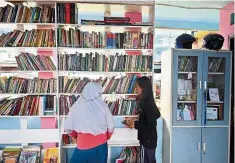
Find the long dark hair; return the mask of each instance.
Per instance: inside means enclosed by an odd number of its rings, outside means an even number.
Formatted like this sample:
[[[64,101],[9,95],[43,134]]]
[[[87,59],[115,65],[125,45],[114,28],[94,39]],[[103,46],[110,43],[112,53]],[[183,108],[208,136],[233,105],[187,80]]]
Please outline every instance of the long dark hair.
[[[139,107],[142,109],[145,109],[141,107],[143,107],[147,104],[153,106],[151,107],[156,107],[155,100],[154,102],[153,90],[151,81],[148,77],[144,76],[143,77],[139,77],[136,82],[137,82],[137,84],[142,90],[142,92],[139,98],[138,99],[139,103]]]

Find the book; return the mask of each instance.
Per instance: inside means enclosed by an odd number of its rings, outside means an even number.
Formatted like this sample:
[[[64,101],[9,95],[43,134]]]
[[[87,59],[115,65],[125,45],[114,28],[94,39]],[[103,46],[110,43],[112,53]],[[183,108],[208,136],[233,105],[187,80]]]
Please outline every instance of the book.
[[[125,32],[121,33],[103,32],[99,32],[91,31],[93,32],[82,31],[76,27],[74,28],[65,29],[65,28],[60,27],[57,29],[58,35],[58,46],[61,47],[68,47],[87,48],[91,48],[112,49],[152,49],[153,47],[153,32],[146,33],[140,32]]]
[[[83,54],[81,53],[76,52],[75,54],[66,54],[68,53],[58,55],[58,64],[59,70],[70,71],[94,71],[115,72],[150,72],[152,68],[152,64],[148,64],[152,62],[152,56],[150,55],[134,55],[121,54],[117,53],[114,55],[108,55],[106,56],[102,54],[96,53],[98,52],[92,53],[93,52]],[[131,62],[132,64],[129,63]]]
[[[55,11],[54,7],[53,7],[49,5],[44,5],[41,7],[37,6],[33,7],[29,7],[22,4],[17,4],[13,6],[12,6],[8,4],[7,6],[1,7],[0,18],[0,22],[7,23],[54,23],[55,16],[54,11]]]
[[[219,92],[218,88],[209,88],[208,93],[209,91],[209,99],[210,101],[219,102],[220,101]]]
[[[13,30],[15,31],[8,32],[7,34],[1,34],[0,39],[1,37],[0,43],[0,47],[55,47],[55,31],[52,29],[35,29],[22,31],[17,29]]]
[[[38,55],[34,56],[36,55],[29,53],[22,53],[17,56],[15,56],[17,64],[20,70],[56,70],[55,64],[53,62],[50,56]]]
[[[59,104],[60,112],[59,110],[60,115],[67,115],[69,111],[69,110],[72,106],[77,100],[80,96],[79,95],[75,96],[76,95],[61,95],[59,98]]]
[[[44,158],[43,159],[43,163],[59,163],[60,162],[59,159],[59,149],[57,148],[49,148],[45,150]]]
[[[78,21],[78,9],[76,5],[76,3],[57,3],[57,22],[63,24],[76,24],[80,23]]]
[[[44,115],[55,115],[56,113],[56,103],[54,102],[56,99],[56,97],[52,95],[37,96],[29,95],[31,96],[26,96],[14,98],[9,98],[9,97],[1,99],[0,102],[0,115],[3,116],[23,116]]]
[[[220,105],[209,105],[211,106],[207,106],[206,116],[207,120],[218,120],[219,118],[218,119],[219,115],[219,111]]]
[[[22,149],[20,156],[19,163],[39,163],[41,148],[40,146],[24,146]]]
[[[21,149],[20,147],[14,146],[8,146],[4,148],[2,154],[1,162],[5,163],[9,162],[10,163],[17,163],[19,160]]]
[[[125,147],[120,154],[120,156],[116,159],[116,163],[139,163],[140,161],[140,148],[138,147]]]
[[[114,101],[106,101],[106,102],[108,105],[112,114],[115,115],[137,115],[137,107],[136,109],[137,104],[135,99],[118,99]]]
[[[63,145],[74,144],[78,143],[76,142],[77,140],[69,135],[70,134],[64,134],[62,135]]]
[[[20,93],[18,94],[29,93],[56,93],[57,91],[57,83],[56,79],[53,78],[49,79],[31,78],[25,78],[10,76],[11,77],[6,77],[2,76],[1,78],[0,76],[0,93],[9,93],[13,94]]]

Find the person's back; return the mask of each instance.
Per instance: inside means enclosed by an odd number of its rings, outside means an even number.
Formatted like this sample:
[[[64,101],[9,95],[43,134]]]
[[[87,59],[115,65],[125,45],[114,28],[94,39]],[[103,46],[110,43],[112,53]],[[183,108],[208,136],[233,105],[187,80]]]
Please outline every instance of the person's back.
[[[66,120],[64,126],[65,131],[69,133],[72,137],[77,139],[77,148],[75,149],[72,157],[70,163],[107,163],[107,141],[111,136],[113,132],[114,128],[114,123],[112,115],[107,105],[101,97],[102,93],[102,87],[97,83],[90,82],[86,85],[83,90],[81,96],[75,103],[70,110]]]

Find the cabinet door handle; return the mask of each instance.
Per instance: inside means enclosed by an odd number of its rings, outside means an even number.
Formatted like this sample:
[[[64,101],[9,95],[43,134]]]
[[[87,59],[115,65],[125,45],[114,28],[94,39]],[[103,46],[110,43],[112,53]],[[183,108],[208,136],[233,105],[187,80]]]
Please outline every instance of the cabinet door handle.
[[[199,85],[200,89],[202,89],[202,82],[200,80]]]
[[[197,144],[197,150],[200,151],[201,147],[201,143],[199,141]]]
[[[207,81],[205,81],[204,84],[204,89],[207,90]]]
[[[205,155],[206,149],[206,143],[203,143],[203,152]]]

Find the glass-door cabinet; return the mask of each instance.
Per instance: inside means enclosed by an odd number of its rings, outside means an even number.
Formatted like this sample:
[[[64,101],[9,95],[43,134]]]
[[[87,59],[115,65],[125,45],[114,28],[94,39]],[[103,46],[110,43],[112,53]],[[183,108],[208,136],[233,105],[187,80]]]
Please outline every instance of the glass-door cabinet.
[[[172,105],[172,126],[191,126],[220,125],[228,125],[229,119],[230,76],[230,52],[221,52],[205,50],[197,50],[177,49],[173,49],[173,59],[172,82],[173,86]]]

